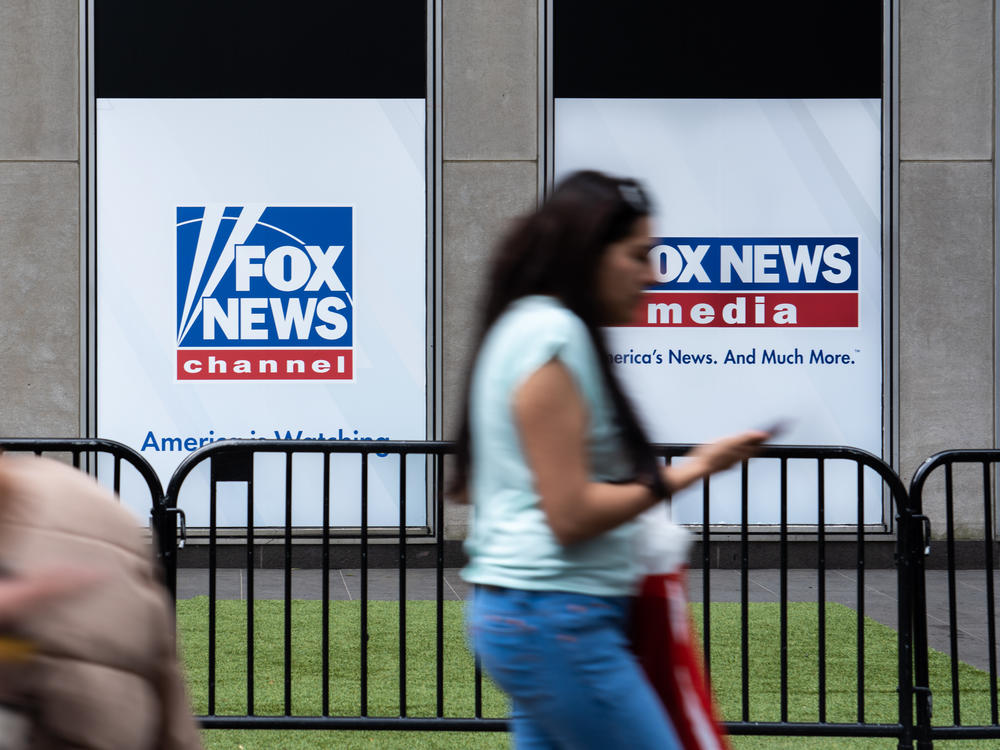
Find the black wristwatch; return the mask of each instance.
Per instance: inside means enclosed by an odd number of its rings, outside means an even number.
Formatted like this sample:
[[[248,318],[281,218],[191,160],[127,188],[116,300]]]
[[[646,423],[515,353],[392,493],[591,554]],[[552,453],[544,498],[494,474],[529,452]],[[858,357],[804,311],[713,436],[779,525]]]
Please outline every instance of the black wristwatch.
[[[661,500],[665,500],[670,499],[672,493],[670,488],[660,472],[658,470],[654,472],[642,474],[637,477],[635,481],[648,488],[655,497]]]

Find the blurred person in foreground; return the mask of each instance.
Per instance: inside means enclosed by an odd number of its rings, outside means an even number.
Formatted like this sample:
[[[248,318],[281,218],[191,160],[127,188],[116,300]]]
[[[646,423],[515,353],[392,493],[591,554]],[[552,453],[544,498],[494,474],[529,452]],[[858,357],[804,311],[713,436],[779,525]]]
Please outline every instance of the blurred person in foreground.
[[[470,639],[487,672],[511,698],[514,744],[517,750],[611,748],[670,750],[679,746],[669,718],[628,646],[628,612],[640,574],[630,545],[636,516],[688,485],[751,456],[770,434],[753,430],[698,447],[673,466],[659,466],[636,415],[613,372],[601,326],[630,323],[645,287],[651,284],[649,203],[639,183],[594,172],[578,172],[565,179],[541,208],[520,221],[499,245],[488,280],[481,330],[468,386],[452,491],[473,503],[470,535],[465,543],[470,560],[461,576],[476,586],[467,614]],[[669,413],[670,401],[694,395],[671,393],[665,383],[662,401],[644,406]]]
[[[38,750],[73,748],[92,750],[195,750],[201,747],[198,729],[191,713],[177,659],[172,612],[166,591],[156,579],[150,544],[135,519],[108,490],[78,470],[45,458],[0,456],[0,634],[8,649],[0,648],[0,705],[20,711],[28,736],[26,747]]]
[[[54,568],[50,567],[27,575],[11,576],[4,570],[0,569],[0,633],[7,622],[20,620],[52,599],[58,600],[101,579],[100,575],[93,571],[70,568]]]

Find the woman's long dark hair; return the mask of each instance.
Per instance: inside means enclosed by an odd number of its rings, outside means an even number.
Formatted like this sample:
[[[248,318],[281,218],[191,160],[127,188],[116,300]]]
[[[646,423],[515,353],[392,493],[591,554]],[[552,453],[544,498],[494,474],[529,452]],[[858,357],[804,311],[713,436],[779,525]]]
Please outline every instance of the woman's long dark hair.
[[[471,440],[469,405],[472,369],[487,332],[511,303],[525,296],[538,294],[553,296],[583,321],[593,342],[604,382],[613,404],[626,451],[632,461],[635,475],[663,490],[653,451],[645,434],[613,371],[605,341],[600,329],[606,318],[597,295],[597,269],[607,246],[628,236],[639,218],[650,215],[650,206],[642,189],[635,180],[611,177],[595,171],[579,171],[563,180],[539,209],[517,222],[497,247],[488,277],[485,300],[473,357],[466,379],[462,417],[457,443],[455,474],[450,484],[450,491],[459,498],[465,498],[470,474]]]

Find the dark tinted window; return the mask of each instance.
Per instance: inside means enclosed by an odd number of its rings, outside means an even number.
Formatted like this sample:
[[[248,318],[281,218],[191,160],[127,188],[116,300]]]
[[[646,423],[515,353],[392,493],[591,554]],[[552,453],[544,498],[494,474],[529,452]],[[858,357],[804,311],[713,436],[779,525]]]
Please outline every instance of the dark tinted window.
[[[614,98],[880,98],[882,90],[882,54],[883,32],[881,0],[844,0],[840,2],[809,0],[724,1],[717,0],[554,0],[554,94],[558,97]]]
[[[426,2],[420,0],[146,0],[95,0],[95,65],[97,97],[258,98],[423,98],[426,90]]]

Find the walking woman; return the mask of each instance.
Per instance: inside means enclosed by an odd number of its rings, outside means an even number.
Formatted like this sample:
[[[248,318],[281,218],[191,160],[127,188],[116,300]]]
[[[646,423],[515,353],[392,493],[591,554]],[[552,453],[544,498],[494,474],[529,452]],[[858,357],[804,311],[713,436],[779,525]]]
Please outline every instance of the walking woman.
[[[744,432],[692,450],[685,460],[667,468],[657,463],[636,414],[614,376],[600,326],[629,323],[644,288],[654,281],[648,254],[650,247],[649,203],[639,183],[588,171],[575,173],[560,184],[542,207],[519,222],[500,244],[489,276],[480,338],[468,389],[453,488],[473,502],[472,527],[466,546],[470,561],[461,575],[476,587],[467,615],[471,641],[487,672],[511,698],[514,743],[517,750],[615,748],[670,750],[679,746],[668,718],[627,645],[628,603],[639,577],[631,548],[634,517],[678,490],[750,456],[769,435],[760,431]],[[641,406],[669,414],[671,401],[693,396],[664,389],[663,400]]]

